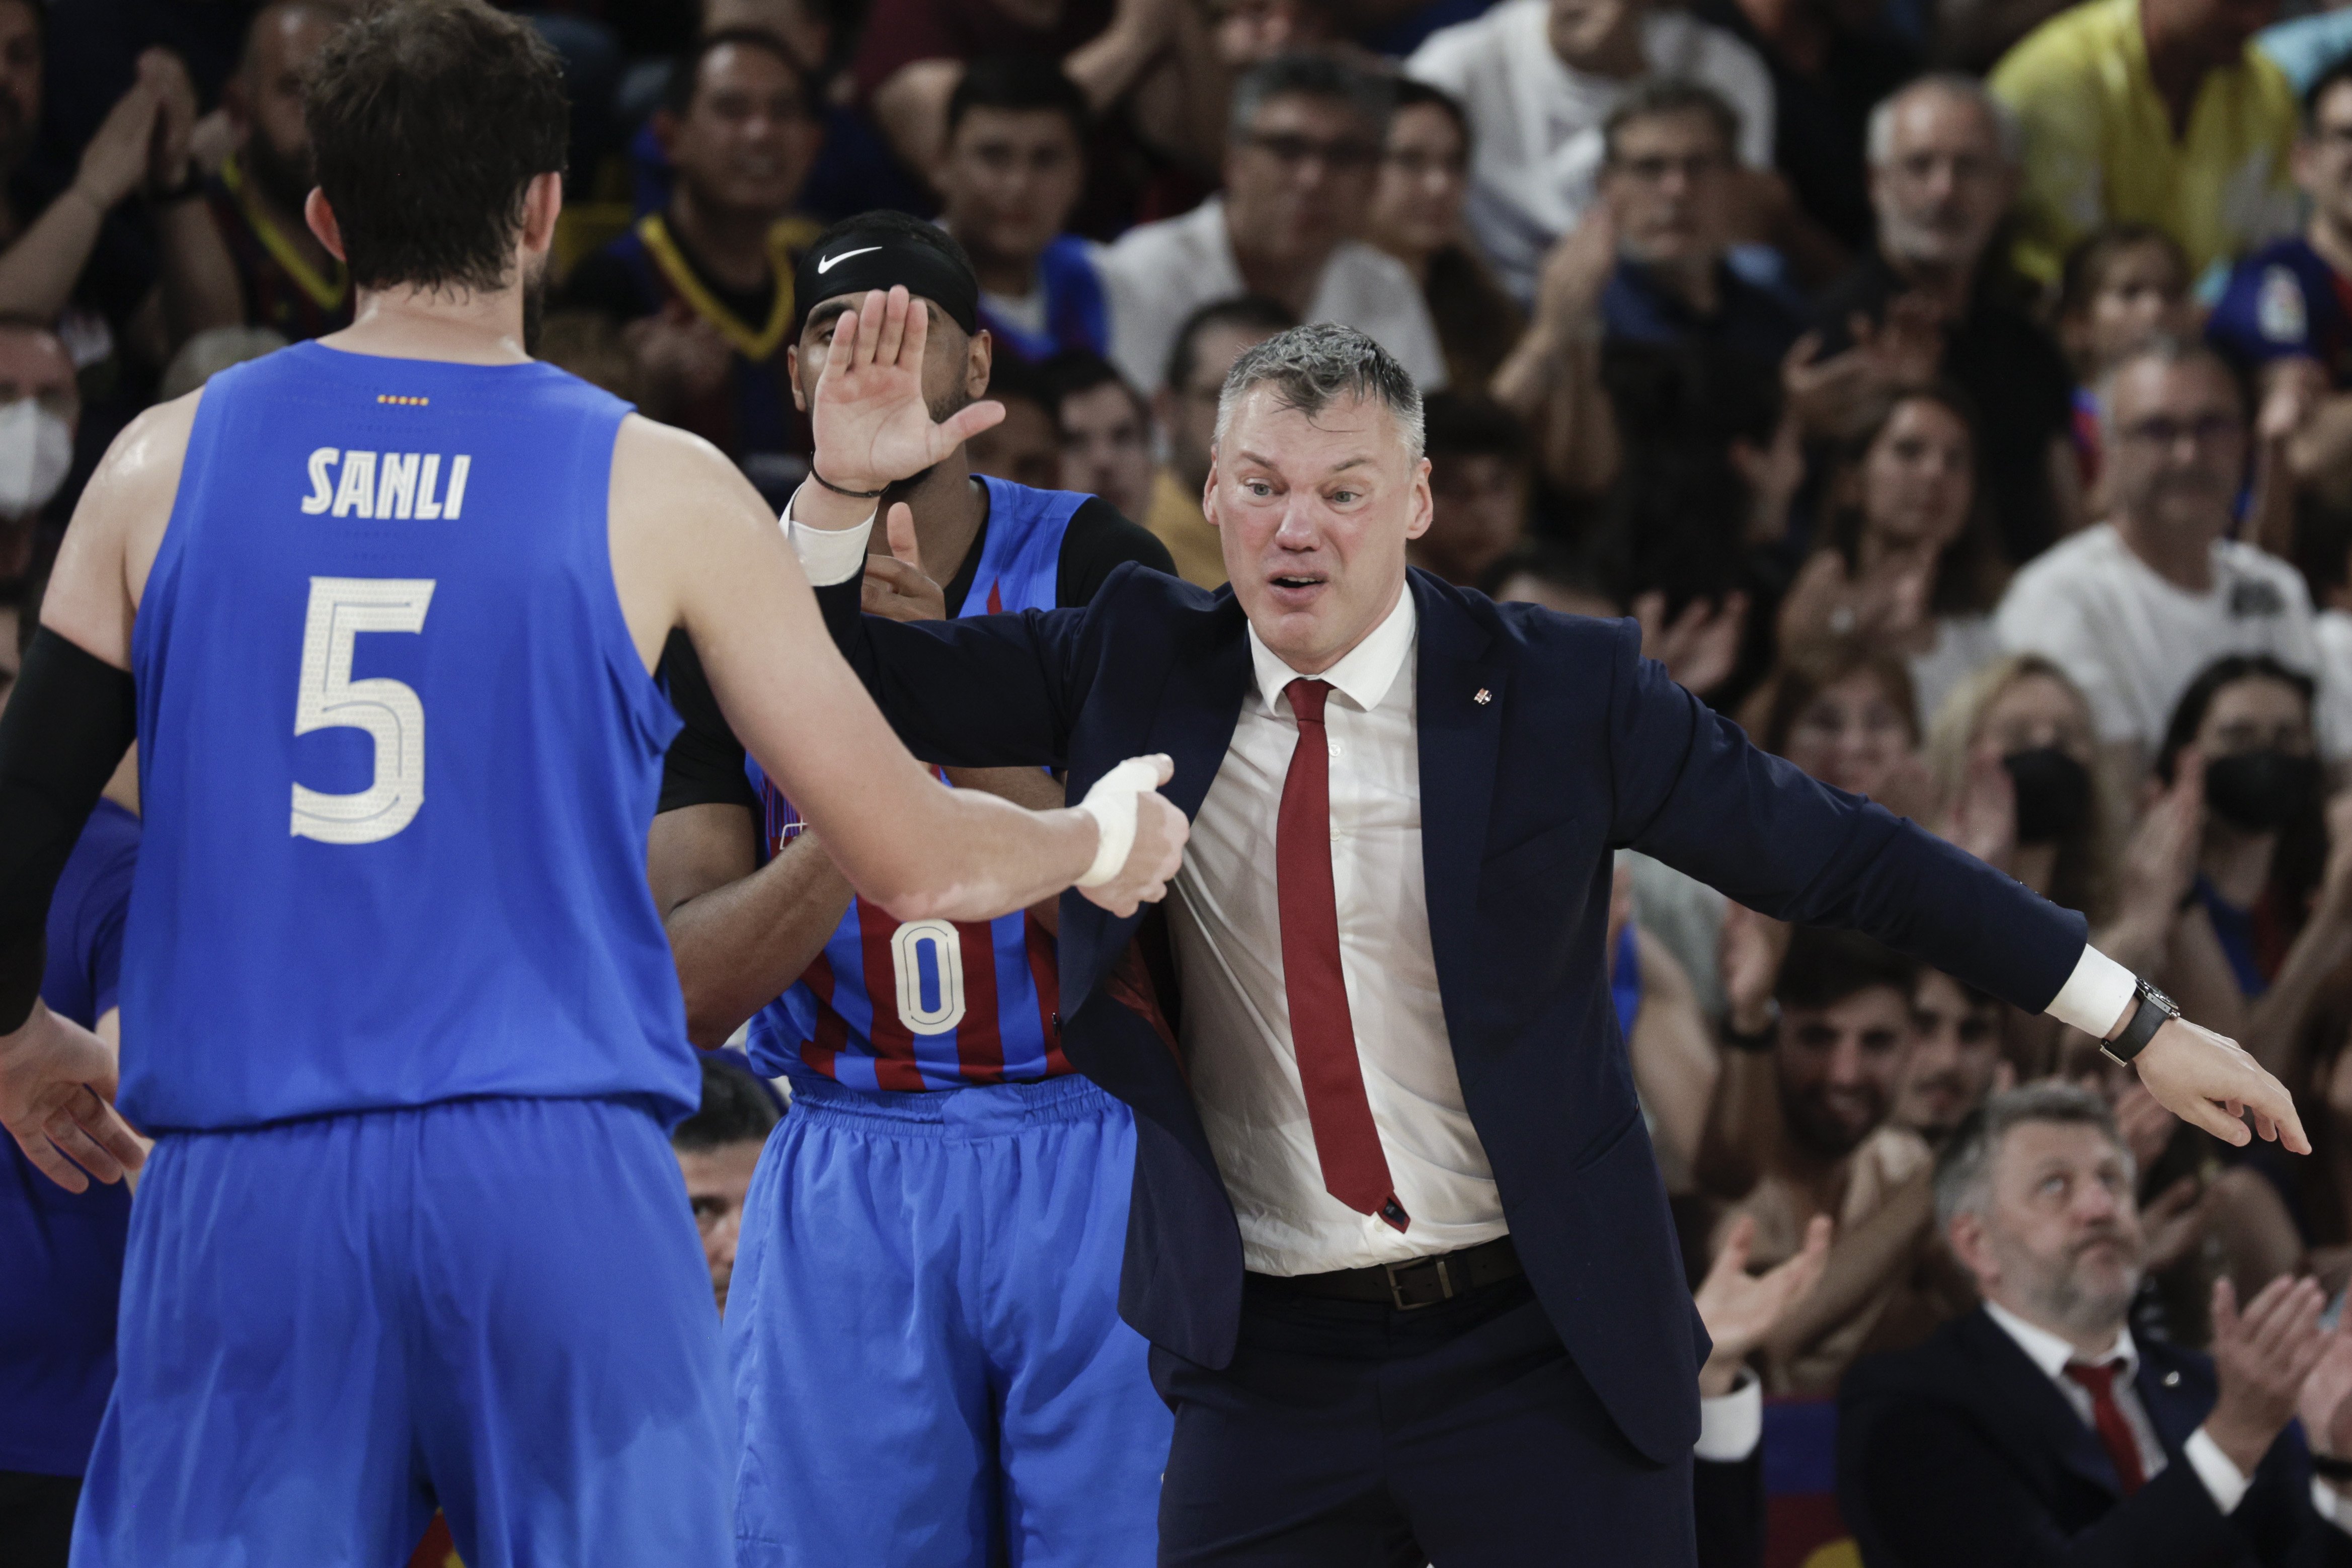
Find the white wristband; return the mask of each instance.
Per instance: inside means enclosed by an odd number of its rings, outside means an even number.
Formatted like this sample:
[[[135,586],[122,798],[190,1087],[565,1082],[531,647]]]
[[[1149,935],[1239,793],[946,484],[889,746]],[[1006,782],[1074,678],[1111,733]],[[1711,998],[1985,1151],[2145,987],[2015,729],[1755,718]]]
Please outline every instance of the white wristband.
[[[793,506],[790,502],[779,521],[813,587],[824,587],[861,575],[867,553],[868,538],[876,518],[870,513],[862,524],[841,530],[820,530],[803,524],[794,518]]]
[[[1076,809],[1095,818],[1098,828],[1098,845],[1091,865],[1075,884],[1081,889],[1097,887],[1111,880],[1123,868],[1133,846],[1137,824],[1138,796],[1159,788],[1158,768],[1152,761],[1139,757],[1126,760],[1098,778]]]

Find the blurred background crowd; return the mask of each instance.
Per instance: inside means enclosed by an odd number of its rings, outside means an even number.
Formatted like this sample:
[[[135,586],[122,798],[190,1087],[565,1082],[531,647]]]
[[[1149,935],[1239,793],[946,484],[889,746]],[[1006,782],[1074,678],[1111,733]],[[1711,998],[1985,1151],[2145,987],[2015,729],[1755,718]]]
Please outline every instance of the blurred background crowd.
[[[1715,1261],[1761,1271],[1832,1222],[1822,1283],[1743,1351],[1769,1396],[1761,1426],[1722,1450],[1736,1484],[1702,1493],[1702,1535],[1717,1562],[2047,1563],[2104,1527],[2144,1563],[2286,1562],[2297,1551],[2252,1523],[2272,1460],[2231,1498],[2185,1438],[2215,1398],[2272,1431],[2327,1487],[2352,1439],[2326,1430],[2346,1388],[2263,1384],[2252,1340],[2292,1279],[2341,1300],[2352,1257],[2352,797],[2335,795],[2352,754],[2352,8],[2294,15],[2259,0],[574,0],[527,12],[564,59],[573,111],[567,201],[536,352],[718,445],[779,505],[807,471],[809,435],[785,366],[796,262],[826,222],[879,205],[937,220],[973,258],[1007,419],[972,445],[978,471],[1097,494],[1158,536],[1192,582],[1223,581],[1201,500],[1221,379],[1244,348],[1299,321],[1342,320],[1377,337],[1424,384],[1436,517],[1415,563],[1493,595],[1641,622],[1645,652],[1797,769],[1880,801],[2090,919],[2094,942],[2240,1040],[2295,1089],[2315,1154],[2233,1150],[2174,1121],[2089,1040],[1853,938],[1778,927],[1660,864],[1627,855],[1618,869],[1615,995],[1696,1287]],[[96,458],[132,415],[229,365],[349,321],[349,280],[308,229],[300,74],[347,11],[333,0],[0,0],[0,621],[21,620]],[[735,1206],[775,1107],[735,1081],[679,1136],[723,1300]],[[1966,1371],[1990,1303],[2029,1325],[2120,1331],[2127,1365],[2011,1384]],[[2051,1462],[1981,1477],[1973,1443]]]

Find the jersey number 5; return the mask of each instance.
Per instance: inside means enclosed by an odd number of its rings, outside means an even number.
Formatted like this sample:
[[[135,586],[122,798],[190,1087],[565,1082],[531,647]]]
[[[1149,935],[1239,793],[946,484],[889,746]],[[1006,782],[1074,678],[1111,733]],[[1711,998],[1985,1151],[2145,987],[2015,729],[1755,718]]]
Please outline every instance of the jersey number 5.
[[[425,713],[415,690],[401,681],[388,679],[352,679],[355,638],[362,632],[421,632],[436,584],[435,580],[312,577],[306,619],[295,723],[296,736],[339,726],[364,731],[373,741],[373,778],[367,789],[352,794],[323,794],[297,783],[292,785],[291,835],[349,847],[377,842],[399,834],[413,820],[424,802]]]

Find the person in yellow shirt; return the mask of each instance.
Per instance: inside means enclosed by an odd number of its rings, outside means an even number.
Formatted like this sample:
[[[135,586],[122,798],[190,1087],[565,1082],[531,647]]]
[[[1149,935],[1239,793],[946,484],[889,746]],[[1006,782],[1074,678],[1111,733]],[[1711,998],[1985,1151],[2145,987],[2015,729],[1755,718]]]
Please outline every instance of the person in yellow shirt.
[[[1228,371],[1245,350],[1298,323],[1287,308],[1266,297],[1243,295],[1202,305],[1180,327],[1170,357],[1167,382],[1153,397],[1154,413],[1165,438],[1167,459],[1154,478],[1145,527],[1169,548],[1179,576],[1212,590],[1227,583],[1219,534],[1204,517],[1202,501],[1210,469],[1220,393]]]
[[[2016,261],[2022,271],[2042,283],[2054,282],[2069,247],[2105,223],[2138,222],[2159,227],[2179,242],[2200,276],[2294,227],[2299,207],[2289,163],[2298,121],[2294,93],[2283,70],[2249,43],[2275,16],[2277,0],[2090,0],[2055,16],[2010,50],[1989,79],[1992,93],[2016,114],[2022,129],[2024,180],[2017,214]]]

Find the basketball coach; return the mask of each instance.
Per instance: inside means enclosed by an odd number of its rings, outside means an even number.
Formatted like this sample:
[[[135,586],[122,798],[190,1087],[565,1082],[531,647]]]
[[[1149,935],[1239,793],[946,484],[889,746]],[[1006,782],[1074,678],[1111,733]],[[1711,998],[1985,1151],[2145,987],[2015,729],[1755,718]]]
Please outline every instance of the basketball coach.
[[[1406,543],[1432,517],[1414,382],[1373,340],[1339,324],[1300,327],[1244,353],[1225,382],[1204,511],[1220,531],[1231,589],[1213,594],[1133,565],[1114,572],[1088,608],[906,624],[858,613],[875,501],[943,454],[916,377],[929,332],[886,253],[856,267],[874,289],[840,317],[814,402],[814,472],[787,521],[844,652],[918,755],[948,766],[1066,768],[1074,799],[1121,759],[1156,751],[1173,760],[1166,794],[1194,823],[1168,915],[1171,1040],[1129,1000],[1136,923],[1070,897],[1060,904],[1060,1019],[1067,1058],[1134,1108],[1138,1145],[1120,1310],[1152,1343],[1153,1378],[1177,1417],[1160,1512],[1163,1564],[1675,1564],[1692,1562],[1696,1374],[1706,1353],[1613,1011],[1602,954],[1613,849],[1638,847],[1779,920],[1857,929],[2008,1001],[2108,1038],[2168,1108],[2235,1143],[2259,1131],[2307,1149],[2286,1092],[2231,1042],[2179,1019],[2160,994],[2085,944],[2085,921],[1876,805],[1815,783],[1767,753],[1640,657],[1635,626],[1494,603],[1406,568]],[[888,595],[908,571],[882,558],[865,592]]]

